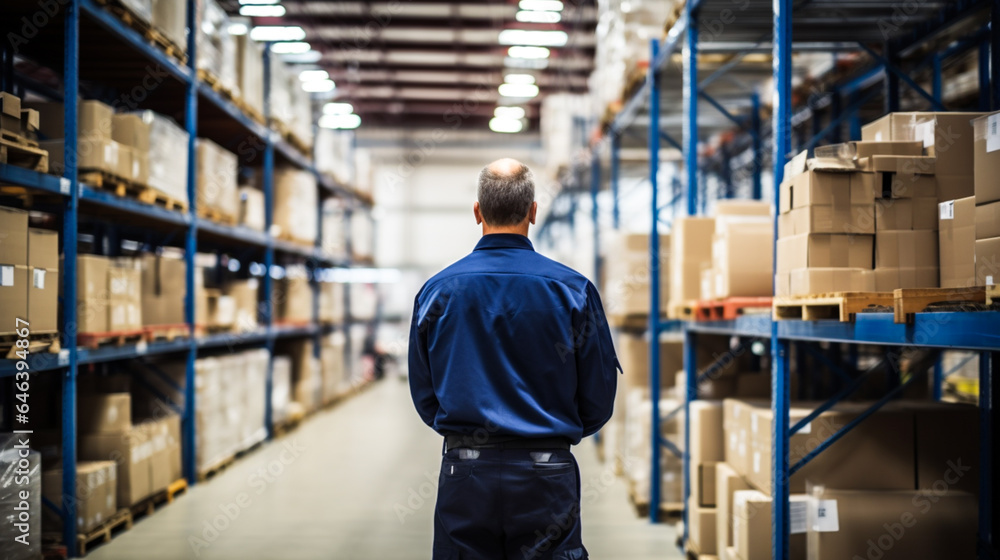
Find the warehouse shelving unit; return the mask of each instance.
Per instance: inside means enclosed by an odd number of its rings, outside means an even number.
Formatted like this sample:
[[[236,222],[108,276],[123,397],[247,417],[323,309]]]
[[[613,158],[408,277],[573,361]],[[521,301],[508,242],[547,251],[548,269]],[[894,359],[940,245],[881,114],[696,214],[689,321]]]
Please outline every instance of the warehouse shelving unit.
[[[61,247],[64,258],[60,351],[56,354],[32,354],[28,362],[32,373],[59,372],[62,383],[62,415],[63,497],[76,495],[77,373],[80,366],[171,354],[186,354],[185,406],[182,411],[183,472],[190,485],[196,483],[195,440],[195,361],[202,349],[265,346],[273,353],[275,340],[296,337],[315,337],[318,358],[319,337],[339,327],[345,331],[345,359],[348,372],[352,368],[349,343],[350,299],[345,295],[345,320],[339,325],[318,325],[318,289],[314,274],[314,315],[311,324],[291,327],[275,325],[271,307],[272,271],[277,255],[299,260],[312,270],[353,266],[349,250],[345,257],[326,255],[321,248],[321,219],[315,246],[309,247],[288,242],[269,235],[273,209],[273,179],[276,160],[313,173],[322,196],[345,198],[349,207],[365,208],[368,204],[318,170],[312,158],[295,149],[272,130],[255,121],[196,76],[197,33],[188,33],[186,65],[166,54],[92,0],[70,0],[29,47],[53,62],[52,69],[62,66],[66,153],[64,175],[58,177],[0,163],[0,182],[59,197],[62,222]],[[185,312],[189,333],[188,338],[92,349],[78,348],[76,339],[78,217],[89,215],[106,217],[149,230],[147,238],[154,246],[181,240],[187,266]],[[77,143],[77,104],[81,77],[113,81],[113,85],[130,87],[152,74],[162,81],[145,92],[154,108],[184,109],[183,127],[189,135],[187,175],[188,210],[176,211],[123,198],[79,182],[74,154]],[[245,249],[263,261],[261,329],[247,333],[225,333],[194,336],[194,259],[199,246]],[[212,222],[197,216],[195,140],[201,135],[222,142],[243,138],[252,159],[241,159],[241,164],[259,164],[264,178],[266,232]],[[64,519],[76,519],[76,501],[64,499],[59,512]],[[186,0],[188,29],[196,29],[196,0]],[[271,370],[267,377],[266,425],[271,436]],[[76,543],[76,522],[64,522],[64,543]],[[0,378],[16,373],[14,361],[0,359]],[[17,83],[12,64],[6,68],[5,83]],[[265,114],[269,105],[269,93],[265,85]],[[265,81],[270,63],[265,53]],[[351,229],[345,224],[349,249]],[[321,203],[316,213],[322,217]]]
[[[720,0],[688,0],[683,13],[662,42],[652,41],[648,77],[608,127],[606,137],[610,152],[613,225],[618,228],[618,153],[627,137],[635,138],[645,111],[652,191],[650,309],[659,309],[658,224],[666,221],[663,214],[681,200],[679,196],[663,206],[658,199],[659,149],[662,140],[683,152],[685,214],[696,215],[705,208],[705,177],[715,173],[723,184],[722,197],[733,197],[732,168],[708,165],[699,155],[699,142],[707,137],[699,109],[710,107],[743,130],[721,152],[724,165],[727,158],[741,161],[750,168],[750,197],[762,197],[762,172],[767,164],[766,141],[770,141],[774,185],[781,183],[785,161],[796,151],[810,149],[825,141],[840,141],[842,128],[849,127],[853,139],[860,137],[860,113],[875,97],[881,84],[885,112],[899,110],[903,83],[931,107],[942,107],[941,62],[958,53],[979,48],[979,110],[1000,109],[1000,0],[970,0],[942,3],[909,3],[905,14],[898,3],[883,2],[851,3],[838,12],[837,3],[806,0],[749,1],[738,14],[733,3]],[[917,313],[912,324],[895,324],[891,313],[860,314],[853,323],[814,321],[772,321],[770,316],[744,316],[731,321],[685,323],[685,370],[688,389],[684,409],[696,398],[699,373],[695,350],[699,336],[722,336],[770,342],[772,369],[772,411],[775,419],[772,476],[774,491],[772,558],[788,559],[789,519],[788,476],[855,426],[853,422],[826,440],[818,450],[795,465],[788,465],[788,439],[810,419],[789,427],[789,346],[812,342],[928,349],[959,349],[980,352],[980,505],[977,549],[980,558],[996,558],[996,526],[992,512],[998,486],[993,463],[994,405],[997,394],[992,379],[993,363],[1000,358],[1000,312]],[[811,97],[803,107],[793,107],[792,52],[836,52],[846,50],[866,52],[876,64],[834,84],[833,91]],[[734,110],[739,98],[715,99],[710,88],[723,74],[734,71],[749,53],[772,53],[772,69],[765,78],[773,78],[772,128],[762,128],[760,94],[747,90],[749,113]],[[654,428],[652,440],[650,519],[658,521],[661,438]],[[924,60],[910,71],[931,66],[932,93],[925,92],[899,65],[902,56],[923,51]],[[731,54],[730,60],[700,81],[698,51]],[[948,28],[970,20],[979,26],[958,40],[934,50],[933,43]],[[730,16],[705,44],[699,36],[704,17],[717,18],[726,9]],[[659,345],[650,343],[650,384],[654,397],[659,389]],[[650,313],[649,330],[654,336],[671,324]],[[690,465],[685,455],[683,472],[686,528]],[[879,23],[891,24],[891,37],[872,36]],[[660,425],[660,414],[656,397],[652,398],[652,426]],[[682,107],[680,114],[664,114],[662,101]],[[682,62],[679,80],[670,61],[680,51]],[[882,55],[874,52],[865,43],[883,43]],[[902,389],[897,388],[872,408],[871,413]],[[793,31],[812,42],[793,42]],[[671,86],[680,92],[682,103],[671,97]],[[811,123],[812,138],[806,138],[804,123]],[[820,407],[819,412],[838,402],[836,397]],[[824,106],[829,123],[824,124],[820,117]],[[591,193],[596,206],[597,185],[593,184]],[[681,140],[674,140],[679,119]],[[599,156],[600,145],[594,148],[594,160]],[[691,434],[685,433],[686,450]]]

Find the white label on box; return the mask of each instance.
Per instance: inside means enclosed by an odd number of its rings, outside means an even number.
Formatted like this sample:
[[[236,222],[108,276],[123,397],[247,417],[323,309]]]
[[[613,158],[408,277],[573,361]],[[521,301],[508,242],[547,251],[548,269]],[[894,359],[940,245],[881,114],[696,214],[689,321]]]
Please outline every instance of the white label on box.
[[[875,141],[880,142],[883,140],[882,133],[881,131],[877,131],[875,137]]]
[[[146,341],[138,341],[135,346],[135,350],[137,354],[141,355],[146,353],[148,348]]]
[[[839,520],[836,500],[820,500],[812,499],[808,501],[810,505],[809,520],[809,524],[813,532],[835,532],[839,531]]]
[[[1000,149],[1000,114],[996,114],[988,117],[987,124],[986,149],[987,153],[991,153]]]
[[[948,201],[939,204],[939,219],[944,220],[954,220],[954,201]]]
[[[62,194],[69,195],[70,193],[71,183],[70,178],[62,177],[59,179],[60,191]]]
[[[987,276],[986,277],[986,285],[994,285],[993,275],[989,275]]]
[[[756,473],[760,472],[760,465],[761,459],[760,452],[755,451],[753,454],[753,471]]]
[[[14,286],[14,266],[4,265],[0,265],[0,287],[9,287]]]
[[[915,141],[922,141],[925,148],[935,146],[935,122],[934,120],[921,123],[916,125],[915,130]]]
[[[46,270],[44,269],[35,268],[33,271],[33,285],[35,288],[44,290],[45,286],[45,282]]]
[[[808,532],[808,502],[805,500],[799,500],[789,502],[790,526],[790,534],[800,534]]]
[[[756,434],[758,430],[758,418],[756,415],[752,415],[751,418],[751,426],[752,432]]]
[[[61,349],[58,354],[58,365],[63,366],[68,365],[69,361],[69,349]]]

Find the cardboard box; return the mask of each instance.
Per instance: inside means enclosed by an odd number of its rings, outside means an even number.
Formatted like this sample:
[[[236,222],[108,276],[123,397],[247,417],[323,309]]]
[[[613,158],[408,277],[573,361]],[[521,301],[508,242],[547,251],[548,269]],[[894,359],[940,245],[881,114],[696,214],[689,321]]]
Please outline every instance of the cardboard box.
[[[50,230],[34,228],[27,228],[27,246],[28,250],[27,259],[27,265],[33,268],[48,269],[58,269],[60,264],[58,240],[60,234],[54,230]]]
[[[975,285],[975,244],[979,215],[979,210],[975,205],[975,196],[939,204],[939,280],[940,287],[947,288],[966,287]],[[973,226],[973,216],[977,222]],[[996,206],[1000,211],[1000,205]]]
[[[93,255],[79,255],[77,261],[78,300],[77,311],[77,331],[81,333],[100,333],[108,331],[108,313],[109,309],[108,290],[108,272],[110,260],[105,257]]]
[[[622,371],[623,390],[630,388],[640,388],[648,390],[650,386],[649,375],[649,339],[644,335],[623,331],[619,331],[616,342],[617,355]],[[683,340],[677,337],[671,338],[661,337],[660,342],[660,389],[666,389],[674,386],[675,372],[683,368]]]
[[[912,411],[914,415],[916,450],[916,488],[940,492],[943,485],[953,490],[977,494],[979,487],[979,459],[980,455],[978,413],[978,406],[963,404],[916,401],[903,401],[895,404],[906,410]]]
[[[239,224],[257,231],[264,231],[265,227],[265,219],[264,196],[263,192],[253,187],[245,186],[238,188],[239,206]]]
[[[164,490],[173,482],[180,478],[180,420],[178,415],[171,414],[162,418],[141,423],[135,427],[142,431],[150,444],[151,452],[149,461],[150,475],[150,492],[155,493]]]
[[[28,315],[28,267],[21,265],[8,265],[0,264],[0,319],[3,323],[0,327],[0,334],[12,334],[18,327],[17,318],[30,322]]]
[[[690,425],[690,461],[692,466],[700,465],[706,463],[723,461],[725,456],[723,437],[723,401],[695,400],[689,405]]]
[[[709,267],[701,270],[700,293],[700,299],[705,300],[710,300],[714,299],[713,292],[713,287],[714,289],[716,275],[715,270]]]
[[[850,234],[875,234],[875,221],[873,213],[873,203],[863,205],[852,205],[844,209],[838,209],[832,206],[810,206],[793,209],[789,212],[778,216],[778,232],[779,238],[809,233]]]
[[[715,554],[717,549],[716,526],[716,508],[699,507],[693,499],[688,501],[688,543],[691,549],[699,554]]]
[[[21,102],[20,98],[12,94],[5,92],[0,92],[0,129],[11,132],[15,134],[20,134],[21,126]]]
[[[939,188],[937,178],[933,176],[908,173],[893,173],[860,172],[852,174],[852,184],[855,189],[873,192],[876,198],[904,198],[937,197]]]
[[[716,467],[720,462],[704,462],[691,469],[692,478],[692,491],[696,493],[696,504],[701,507],[709,507],[714,508],[717,506],[716,487]],[[721,444],[721,433],[719,439]]]
[[[862,127],[862,141],[869,141],[884,142],[891,141],[913,141],[913,130],[912,126],[913,118],[916,113],[908,113],[896,112],[884,116]]]
[[[772,558],[772,541],[771,537],[772,501],[771,497],[755,490],[742,490],[734,492],[733,503],[733,514],[734,544],[739,560],[768,560]],[[805,512],[806,496],[800,494],[789,496],[792,521],[789,545],[789,559],[803,560],[806,558],[806,529],[803,517]]]
[[[938,197],[918,197],[916,198],[904,198],[880,199],[875,201],[875,214],[876,232],[895,230],[936,230],[938,226]]]
[[[272,231],[276,236],[296,241],[305,244],[314,245],[318,229],[318,215],[316,210],[318,203],[318,192],[315,176],[308,172],[290,167],[277,167],[274,176],[274,201]]]
[[[146,253],[140,257],[141,277],[141,307],[144,326],[165,325],[181,325],[185,324],[184,307],[178,303],[183,301],[186,292],[185,263],[182,259]]]
[[[715,227],[715,218],[697,217],[682,217],[674,221],[670,239],[670,283],[669,298],[671,302],[677,303],[700,298],[700,272],[705,265],[711,265],[712,237]]]
[[[789,271],[789,284],[787,294],[778,294],[792,296],[840,292],[868,292],[875,291],[875,276],[873,271],[857,268],[802,268]]]
[[[905,156],[875,155],[859,161],[859,168],[865,172],[875,172],[908,175],[917,175],[932,176],[936,174],[936,158],[926,156]]]
[[[915,268],[938,267],[938,236],[936,231],[930,230],[922,230],[910,231],[881,231],[876,233],[875,240],[875,259],[876,269],[885,268]]]
[[[910,491],[885,492],[834,490],[816,488],[807,503],[809,509],[808,548],[811,560],[841,560],[849,558],[976,558],[977,505],[975,496],[957,491],[929,494]]]
[[[713,298],[723,298],[741,296],[770,296],[772,292],[771,276],[773,272],[773,224],[769,221],[765,223],[734,223],[729,226],[727,233],[714,236],[712,252],[713,283],[710,289]]]
[[[873,235],[803,234],[779,239],[777,245],[777,272],[789,272],[795,269],[819,267],[857,268],[872,269]]]
[[[721,554],[729,547],[734,546],[733,533],[733,494],[740,490],[751,490],[749,484],[729,465],[725,463],[716,463],[715,468],[716,477],[715,481],[716,487],[715,491],[717,512],[716,519],[716,525],[717,551]]]
[[[1000,284],[1000,237],[977,240],[975,245],[976,263],[976,285],[979,286]]]
[[[114,141],[98,137],[80,137],[78,142],[77,163],[81,171],[100,171],[118,175],[122,170],[120,162],[121,152],[121,145]],[[50,165],[50,171],[56,173],[62,173],[64,169],[64,140],[39,141],[40,147],[49,151]]]
[[[110,433],[117,433],[129,430],[132,426],[131,406],[132,401],[130,393],[111,393],[113,394],[89,395],[81,396],[78,418],[79,432],[83,434]]]
[[[150,477],[150,458],[152,454],[152,446],[142,428],[133,427],[125,431],[113,433],[81,434],[79,441],[79,455],[81,459],[102,461],[111,460],[116,463],[117,473],[117,508],[129,507],[148,496],[152,493]]]
[[[34,109],[22,109],[21,114],[21,121],[20,134],[24,137],[33,140],[37,140],[40,122],[39,112]]]
[[[135,148],[138,152],[149,155],[151,147],[151,137],[152,123],[144,119],[141,113],[119,113],[112,116],[112,139],[121,144]]]
[[[971,175],[969,170],[973,168],[974,138],[973,120],[982,116],[984,113],[938,112],[936,113],[916,113],[913,119],[913,139],[922,143],[927,155],[936,158],[936,173],[945,176]],[[959,197],[971,196],[973,192],[968,192]]]
[[[609,237],[604,248],[606,268],[606,287],[603,291],[605,309],[612,321],[630,315],[643,314],[648,315],[650,303],[650,246],[648,233],[617,233]],[[661,314],[666,310],[669,297],[670,265],[669,253],[670,247],[670,236],[660,235],[660,274]]]
[[[939,287],[939,279],[940,273],[938,267],[885,267],[874,270],[874,290],[882,292],[889,292],[899,289],[932,288]]]
[[[197,148],[196,167],[197,203],[200,210],[213,211],[236,221],[240,211],[240,203],[238,191],[238,162],[236,154],[231,153],[212,141],[199,137],[196,142]]]
[[[995,237],[1000,237],[1000,201],[983,204],[975,207],[975,239],[987,239]]]
[[[28,266],[28,213],[23,210],[0,206],[0,265]]]
[[[92,530],[109,520],[117,511],[116,489],[117,483],[117,472],[115,463],[111,461],[79,461],[76,466],[76,496],[77,531],[83,534]],[[61,469],[47,470],[42,473],[42,495],[53,504],[61,504],[63,500],[62,483],[63,473]]]
[[[32,332],[58,332],[59,266],[58,231],[28,228],[28,266],[29,270],[28,309]]]
[[[141,330],[143,326],[141,293],[142,277],[142,271],[138,268],[112,265],[108,270],[108,303],[109,307],[108,324],[108,332]]]
[[[224,293],[233,301],[234,312],[233,323],[238,331],[250,331],[258,328],[259,281],[255,277],[250,279],[230,281],[224,288]]]
[[[95,100],[80,100],[77,105],[78,117],[78,135],[81,140],[93,141],[98,140],[112,140],[113,121],[114,109],[110,106]],[[45,140],[57,140],[65,137],[65,128],[64,123],[65,109],[63,104],[58,102],[26,102],[23,107],[34,109],[39,112],[39,129],[40,137]]]
[[[302,277],[286,277],[276,282],[272,297],[274,309],[277,309],[277,317],[279,321],[290,322],[307,322],[312,320],[312,289],[307,279]]]
[[[1000,155],[1000,112],[986,116],[982,116],[974,121],[974,188],[977,204],[981,205],[993,202],[1000,201]]]
[[[187,45],[186,34],[187,25],[186,20],[186,4],[179,4],[174,0],[153,0],[151,22],[153,26],[165,36],[182,52],[186,52]]]

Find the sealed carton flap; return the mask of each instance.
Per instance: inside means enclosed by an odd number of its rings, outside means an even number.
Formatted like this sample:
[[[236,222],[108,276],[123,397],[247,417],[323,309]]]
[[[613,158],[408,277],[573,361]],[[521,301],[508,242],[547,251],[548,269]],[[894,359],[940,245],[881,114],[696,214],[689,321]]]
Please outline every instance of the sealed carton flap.
[[[857,155],[856,146],[854,142],[844,142],[846,143],[833,144],[814,148],[814,156],[819,159],[836,159],[853,160]]]
[[[792,158],[785,164],[784,175],[786,180],[805,171],[806,169],[806,162],[808,158],[808,151],[806,150],[801,152]]]
[[[816,157],[807,160],[806,165],[808,170],[831,172],[849,172],[857,170],[857,164],[851,159],[828,158]]]

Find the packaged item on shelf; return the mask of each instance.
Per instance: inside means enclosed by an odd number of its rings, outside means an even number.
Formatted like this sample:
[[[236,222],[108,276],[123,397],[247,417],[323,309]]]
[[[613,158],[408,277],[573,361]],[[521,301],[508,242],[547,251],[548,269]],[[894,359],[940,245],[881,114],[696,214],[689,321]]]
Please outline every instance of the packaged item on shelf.
[[[28,225],[28,213],[23,210],[0,206],[0,280],[0,319],[3,323],[0,327],[0,334],[14,334],[18,326],[16,319],[28,320],[29,268],[28,248],[29,244]],[[51,279],[57,284],[58,276]]]
[[[346,222],[345,201],[340,198],[331,197],[323,200],[322,231],[322,251],[328,256],[335,259],[344,259],[348,258],[346,243]]]
[[[243,226],[261,232],[265,230],[265,214],[264,195],[263,191],[251,186],[242,186],[238,188],[239,206],[239,210],[238,223]]]
[[[716,534],[717,524],[717,509],[713,507],[707,507],[699,506],[693,497],[688,500],[687,518],[688,522],[688,543],[691,551],[703,555],[713,555],[717,553],[717,538]]]
[[[291,378],[292,364],[290,356],[274,356],[272,367],[272,421],[274,425],[279,425],[285,422],[289,419],[289,406],[291,402]]]
[[[371,260],[374,256],[374,225],[370,210],[355,210],[351,215],[350,223],[351,247],[353,254],[351,257],[356,260]]]
[[[186,263],[177,256],[144,253],[139,259],[141,271],[141,297],[143,322],[144,326],[170,325],[182,326],[185,322],[184,309],[179,303],[184,300],[186,289],[185,273]]]
[[[131,15],[136,17],[146,24],[152,23],[152,0],[119,0],[120,3],[129,11]]]
[[[82,137],[78,139],[76,156],[79,170],[84,173],[94,172],[117,176],[122,179],[130,179],[121,175],[124,171],[126,175],[131,173],[131,160],[129,154],[122,155],[122,145],[115,141],[99,137]],[[49,152],[49,163],[50,173],[61,174],[64,169],[64,139],[39,141],[39,147]]]
[[[938,226],[938,202],[937,197],[916,197],[906,198],[876,199],[875,204],[875,218],[876,232],[898,230],[936,230]]]
[[[259,326],[258,319],[258,304],[259,280],[254,278],[239,280],[234,280],[227,283],[224,288],[224,294],[232,299],[234,310],[234,319],[233,324],[237,332],[247,332],[256,330]]]
[[[318,192],[315,176],[306,171],[290,167],[278,167],[274,174],[274,203],[272,232],[276,237],[304,244],[313,245],[317,236],[317,216]]]
[[[1000,201],[996,201],[979,205],[975,207],[975,239],[987,239],[996,237],[1000,237]]]
[[[978,239],[975,246],[976,262],[976,285],[980,286],[989,285],[996,285],[1000,284],[1000,237],[984,239]]]
[[[870,234],[875,232],[875,224],[872,215],[876,193],[868,174],[837,171],[807,170],[785,180],[780,186],[779,238],[800,234],[811,233],[846,234]]]
[[[973,164],[974,170],[974,192],[977,204],[981,205],[993,202],[1000,201],[1000,183],[997,179],[1000,174],[1000,112],[977,117],[973,122],[974,130]]]
[[[151,482],[150,457],[152,453],[152,446],[141,430],[131,426],[119,432],[91,433],[81,433],[79,439],[79,458],[90,461],[113,461],[116,466],[117,488],[115,492],[118,508],[128,508],[152,494]]]
[[[186,3],[180,3],[175,0],[152,0],[152,15],[151,22],[154,28],[162,34],[177,49],[182,53],[186,52],[187,46],[187,14]]]
[[[350,311],[352,319],[359,321],[372,321],[376,318],[378,305],[378,292],[376,284],[351,284],[349,288],[350,296]]]
[[[103,394],[83,395],[79,398],[79,408],[78,423],[80,433],[94,434],[99,433],[117,433],[125,431],[132,427],[132,398],[128,392]]]
[[[112,140],[114,108],[97,100],[79,100],[77,105],[78,119],[78,136],[80,140],[87,139],[97,139]],[[59,140],[65,137],[64,104],[59,102],[27,102],[22,104],[22,108],[36,110],[39,115],[38,131],[40,140]]]
[[[772,518],[772,497],[758,490],[739,490],[733,493],[732,525],[734,546],[739,560],[766,560],[772,558],[771,522]],[[789,510],[796,519],[802,519],[802,522],[792,524],[789,546],[789,558],[795,560],[805,560],[807,552],[806,543],[806,524],[802,518],[807,499],[804,494],[793,494],[789,496],[790,506]]]
[[[323,389],[323,380],[320,370],[320,361],[316,356],[314,343],[312,339],[300,339],[283,343],[276,352],[289,356],[291,360],[291,374],[292,400],[300,404],[306,413],[314,412],[322,405]]]
[[[702,268],[711,265],[712,257],[712,236],[715,230],[715,218],[699,217],[685,217],[675,219],[670,239],[669,276],[670,280],[668,316],[677,317],[676,308],[688,301],[698,299],[700,295],[700,276]]]
[[[345,299],[344,288],[344,284],[337,282],[321,282],[319,292],[319,315],[318,319],[320,323],[329,324],[339,324],[343,323],[345,315],[344,303]]]
[[[117,470],[115,461],[79,461],[76,466],[76,523],[77,531],[81,533],[89,532],[109,520],[118,511],[118,502],[116,494]],[[44,498],[55,504],[62,503],[62,485],[63,471],[59,469],[42,472],[41,492]]]
[[[652,401],[637,391],[626,395],[624,426],[622,463],[625,476],[629,482],[634,503],[648,505],[650,501],[651,464],[649,441],[652,435],[651,420]],[[682,461],[668,451],[661,454],[661,504],[676,508],[683,502],[682,485]],[[660,398],[661,426],[661,434],[683,449],[683,413],[677,414],[668,422],[665,418],[681,404],[676,399]]]
[[[801,234],[779,239],[777,243],[777,273],[790,272],[795,269],[804,268],[822,268],[826,267],[871,269],[874,243],[874,235],[806,234]]]
[[[31,332],[36,333],[58,332],[59,263],[58,240],[58,231],[28,228],[28,259],[29,277],[27,305],[27,313],[30,318]]]
[[[710,292],[714,299],[744,296],[772,296],[772,274],[773,252],[765,249],[773,247],[773,228],[770,222],[762,223],[730,223],[723,233],[716,233],[713,240],[711,278]]]
[[[619,391],[624,393],[632,389],[641,389],[644,395],[648,396],[650,386],[649,375],[649,359],[650,353],[649,340],[645,335],[619,330],[615,346],[622,371],[622,382],[619,386]],[[683,368],[683,340],[676,336],[660,335],[660,389],[668,389],[674,386],[675,378],[675,372]]]
[[[131,259],[113,259],[109,262],[108,275],[108,303],[109,307],[108,328],[109,332],[134,331],[143,329],[142,312],[142,271],[138,262]]]
[[[354,183],[354,135],[353,131],[319,128],[316,132],[314,141],[317,154],[326,154],[315,161],[318,171],[332,176],[337,183],[348,185]],[[327,199],[333,201],[338,199]]]
[[[908,231],[881,231],[876,234],[875,253],[875,291],[891,291],[896,289],[919,288],[933,288],[939,286],[939,268],[938,233],[933,230],[926,230]]]
[[[237,156],[210,140],[198,138],[196,142],[196,162],[197,209],[199,214],[226,223],[235,224],[239,214],[238,175],[238,163]]]
[[[110,258],[93,255],[77,255],[77,332],[82,333],[102,333],[108,331],[109,294],[108,287],[108,272],[110,265]]]
[[[796,296],[842,292],[869,292],[876,291],[875,272],[869,269],[853,268],[814,267],[795,269],[784,275],[779,272],[776,296]]]
[[[726,548],[734,546],[733,524],[734,512],[733,498],[736,491],[752,489],[749,485],[728,463],[720,462],[715,465],[715,492],[716,516],[716,536],[717,544],[716,549],[721,555]]]
[[[21,99],[13,94],[5,92],[0,92],[0,129],[19,135],[21,128]]]
[[[34,450],[28,450],[26,456],[22,455],[17,435],[8,433],[0,433],[0,509],[3,513],[3,523],[0,523],[0,557],[11,560],[34,560],[41,557],[42,512],[43,480],[41,469],[41,454]],[[62,504],[62,499],[57,492],[55,504]],[[16,515],[25,512],[26,518]]]
[[[28,139],[37,141],[40,124],[40,113],[35,109],[21,109],[20,128],[20,135]]]
[[[272,294],[272,305],[276,312],[276,318],[278,322],[297,324],[311,322],[313,315],[313,293],[304,269],[290,267],[286,272],[286,276],[276,282]]]
[[[196,65],[199,71],[207,72],[203,79],[217,81],[219,85],[230,92],[235,98],[241,94],[238,84],[236,65],[236,43],[229,31],[230,20],[226,13],[215,0],[201,0],[198,4],[198,44]]]
[[[337,331],[321,338],[321,344],[320,357],[321,361],[322,397],[321,401],[323,405],[331,403],[350,389],[350,380],[347,375],[347,370],[345,360],[345,337],[343,332]]]
[[[958,200],[943,202],[939,205],[939,228],[938,237],[939,241],[940,279],[940,287],[945,288],[967,287],[975,284],[975,268],[976,262],[975,245],[979,215],[975,197],[969,197]],[[976,223],[972,223],[974,218]]]
[[[650,233],[632,233],[616,232],[608,237],[604,250],[606,279],[602,297],[608,319],[614,324],[621,324],[628,316],[643,315],[648,316],[650,303]],[[660,274],[661,314],[666,313],[670,282],[669,263],[670,235],[661,234],[659,238],[660,250]]]
[[[240,97],[245,104],[262,116],[264,105],[264,96],[263,91],[264,83],[263,48],[261,44],[250,38],[249,34],[233,36],[236,47],[236,68]]]

